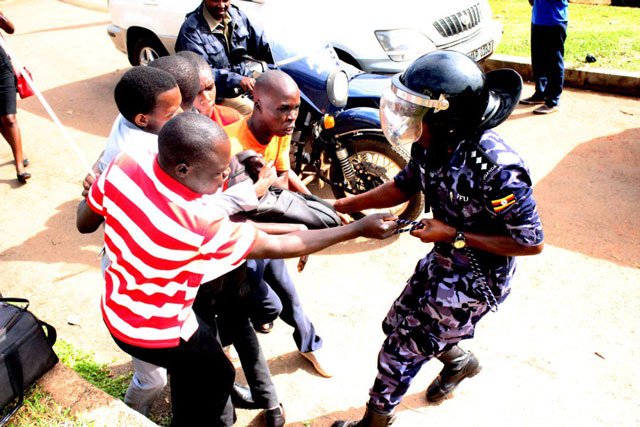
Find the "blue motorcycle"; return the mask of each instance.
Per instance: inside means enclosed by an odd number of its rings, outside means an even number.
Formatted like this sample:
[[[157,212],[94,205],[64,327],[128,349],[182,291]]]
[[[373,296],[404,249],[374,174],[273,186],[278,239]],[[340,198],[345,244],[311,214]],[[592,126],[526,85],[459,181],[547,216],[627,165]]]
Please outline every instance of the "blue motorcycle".
[[[292,137],[291,160],[292,168],[307,184],[317,178],[324,183],[329,184],[336,198],[363,193],[393,179],[396,174],[406,166],[410,156],[404,148],[392,146],[386,139],[381,129],[378,107],[382,91],[390,86],[390,77],[365,73],[340,60],[330,43],[322,42],[312,45],[306,37],[303,43],[289,37],[282,39],[271,36],[269,40],[274,62],[270,67],[284,71],[294,79],[301,91],[301,105],[295,131]],[[404,219],[415,219],[424,211],[423,195],[417,194],[407,202],[392,209],[392,213]],[[357,218],[371,212],[367,211],[351,215]]]

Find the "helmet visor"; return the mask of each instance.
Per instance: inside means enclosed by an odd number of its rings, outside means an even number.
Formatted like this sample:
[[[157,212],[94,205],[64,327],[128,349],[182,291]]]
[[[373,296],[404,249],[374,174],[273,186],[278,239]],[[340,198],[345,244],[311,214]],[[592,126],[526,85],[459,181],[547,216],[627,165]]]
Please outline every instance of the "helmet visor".
[[[380,106],[380,116],[382,129],[386,137],[392,145],[397,146],[415,142],[420,138],[422,131],[422,119],[428,108],[408,101],[398,97],[394,91],[389,87],[382,94]]]

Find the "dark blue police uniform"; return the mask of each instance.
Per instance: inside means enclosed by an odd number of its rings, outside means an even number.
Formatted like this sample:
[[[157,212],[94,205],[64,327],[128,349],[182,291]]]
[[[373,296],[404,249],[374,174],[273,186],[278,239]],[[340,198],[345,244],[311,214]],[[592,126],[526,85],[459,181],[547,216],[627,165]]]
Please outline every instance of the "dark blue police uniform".
[[[461,340],[473,337],[475,324],[491,307],[470,264],[469,251],[473,251],[490,292],[498,303],[502,302],[510,292],[510,281],[515,271],[515,258],[491,253],[473,248],[455,249],[449,242],[437,242],[427,256],[419,261],[404,290],[392,306],[383,323],[383,330],[387,336],[379,355],[376,381],[370,392],[370,404],[378,413],[390,413],[399,403],[422,364],[448,350]],[[509,236],[523,246],[536,246],[543,242],[543,233],[532,192],[532,185],[527,167],[519,156],[494,131],[486,131],[479,137],[461,141],[452,151],[450,161],[437,163],[429,160],[429,151],[417,143],[413,143],[410,163],[395,178],[395,185],[408,195],[422,190],[434,217],[463,232]]]

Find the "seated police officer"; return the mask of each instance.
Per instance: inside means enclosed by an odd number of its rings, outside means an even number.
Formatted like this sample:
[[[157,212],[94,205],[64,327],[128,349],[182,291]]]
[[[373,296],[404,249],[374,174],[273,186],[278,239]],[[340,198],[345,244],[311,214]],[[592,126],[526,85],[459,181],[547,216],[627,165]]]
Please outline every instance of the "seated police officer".
[[[245,62],[239,62],[232,59],[232,52],[239,50],[244,51],[250,56],[256,59],[271,61],[269,46],[262,32],[257,30],[249,21],[246,15],[235,6],[230,4],[230,0],[203,0],[202,4],[195,10],[188,14],[180,29],[175,47],[176,52],[187,50],[200,54],[204,57],[212,68],[218,97],[222,99],[220,104],[237,110],[244,115],[250,114],[253,108],[251,100],[238,94],[246,92],[252,92],[255,81],[251,76],[251,72],[245,68]]]

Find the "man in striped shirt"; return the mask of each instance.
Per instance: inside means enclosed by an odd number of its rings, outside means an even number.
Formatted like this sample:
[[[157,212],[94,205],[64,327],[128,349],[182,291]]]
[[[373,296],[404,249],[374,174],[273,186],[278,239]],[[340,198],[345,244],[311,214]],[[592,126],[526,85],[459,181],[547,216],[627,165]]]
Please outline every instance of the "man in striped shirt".
[[[215,325],[208,325],[193,312],[192,306],[203,276],[220,276],[235,268],[247,258],[276,258],[301,256],[358,236],[384,238],[392,235],[398,225],[381,215],[369,216],[360,221],[333,229],[305,231],[278,236],[268,236],[249,225],[232,223],[217,205],[215,195],[226,177],[230,158],[229,139],[221,128],[210,119],[195,113],[183,113],[168,122],[160,131],[158,155],[141,152],[120,154],[92,186],[88,198],[78,206],[77,226],[80,233],[94,232],[104,220],[106,251],[112,261],[105,274],[105,291],[101,300],[103,319],[118,346],[133,357],[168,368],[172,387],[173,425],[233,425],[234,415],[229,396],[233,384],[234,370],[216,338]]]

